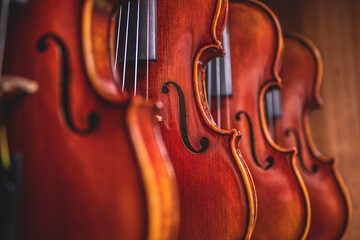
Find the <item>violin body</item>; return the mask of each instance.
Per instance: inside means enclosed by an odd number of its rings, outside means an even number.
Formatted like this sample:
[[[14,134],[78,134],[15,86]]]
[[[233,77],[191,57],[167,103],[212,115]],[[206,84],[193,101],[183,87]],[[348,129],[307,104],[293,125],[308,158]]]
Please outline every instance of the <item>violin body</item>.
[[[138,98],[131,99],[119,91],[114,91],[115,87],[111,85],[112,81],[109,52],[97,54],[83,44],[83,35],[88,32],[92,35],[99,26],[81,20],[84,15],[92,19],[95,14],[99,23],[110,23],[111,9],[116,7],[117,1],[50,1],[30,0],[25,6],[13,7],[9,21],[9,27],[4,64],[4,73],[28,78],[38,83],[39,89],[37,93],[17,101],[8,106],[7,123],[10,152],[19,156],[23,164],[22,195],[20,202],[18,234],[18,239],[176,239],[179,226],[179,207],[175,176],[155,120],[155,104],[147,103]],[[87,63],[90,54],[103,57],[101,67],[89,69]],[[101,73],[110,78],[100,79]]]
[[[213,58],[224,54],[220,49],[220,42],[227,14],[228,2],[223,0],[187,1],[175,0],[171,1],[163,0],[157,0],[158,18],[158,57],[157,62],[150,62],[148,89],[146,85],[146,67],[139,67],[138,77],[139,77],[138,92],[144,96],[148,93],[150,99],[163,101],[164,105],[160,115],[162,119],[160,126],[164,141],[175,169],[180,197],[181,218],[180,239],[249,239],[254,226],[256,214],[256,196],[251,176],[236,146],[240,134],[235,129],[229,130],[223,130],[218,128],[211,122],[206,113],[207,109],[203,105],[205,98],[205,92],[203,78],[206,63]],[[133,93],[133,83],[129,83],[125,88]]]
[[[322,156],[316,148],[311,137],[311,133],[309,123],[309,114],[312,109],[320,107],[322,103],[319,93],[322,79],[322,63],[319,51],[309,40],[297,34],[289,33],[285,35],[285,49],[283,63],[280,74],[283,80],[283,86],[281,90],[283,117],[275,119],[275,138],[277,142],[283,146],[297,146],[299,152],[297,164],[309,193],[312,213],[308,239],[340,239],[344,234],[350,221],[351,211],[350,198],[340,176],[335,167],[335,159]]]
[[[241,151],[253,177],[257,193],[258,205],[258,211],[257,220],[252,238],[257,239],[305,239],[308,230],[310,219],[310,210],[307,192],[296,165],[296,149],[283,149],[272,141],[267,126],[264,105],[264,97],[266,92],[270,87],[277,86],[280,82],[278,75],[279,63],[283,47],[281,30],[278,21],[272,12],[264,5],[255,1],[230,1],[228,25],[230,48],[232,84],[232,96],[221,96],[221,124],[236,128],[242,133],[242,137],[238,143],[238,147]],[[218,108],[212,108],[213,116],[217,116]]]

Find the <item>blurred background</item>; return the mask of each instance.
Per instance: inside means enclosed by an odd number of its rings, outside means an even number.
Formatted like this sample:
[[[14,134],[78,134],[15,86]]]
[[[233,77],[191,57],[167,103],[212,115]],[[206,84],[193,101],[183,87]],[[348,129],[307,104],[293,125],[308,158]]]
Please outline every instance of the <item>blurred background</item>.
[[[319,49],[323,57],[324,71],[323,82],[321,90],[321,96],[324,102],[322,110],[313,111],[310,119],[314,141],[322,154],[326,156],[336,156],[337,160],[337,168],[342,176],[349,191],[352,202],[353,212],[352,222],[344,239],[360,239],[360,211],[359,207],[360,199],[360,61],[360,1],[354,0],[273,0],[269,1],[271,9],[277,14],[284,31],[294,31],[304,35],[314,42]]]

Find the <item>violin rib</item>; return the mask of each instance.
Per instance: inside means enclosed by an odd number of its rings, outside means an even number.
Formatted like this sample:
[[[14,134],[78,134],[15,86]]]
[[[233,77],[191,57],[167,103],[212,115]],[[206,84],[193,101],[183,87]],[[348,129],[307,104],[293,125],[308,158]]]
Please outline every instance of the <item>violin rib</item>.
[[[283,85],[281,90],[282,102],[283,116],[275,120],[276,132],[276,141],[283,146],[299,146],[298,151],[302,153],[298,157],[298,163],[299,169],[309,193],[312,212],[312,215],[308,239],[339,239],[343,237],[349,224],[351,216],[351,204],[349,195],[345,186],[335,166],[335,159],[322,156],[315,146],[312,139],[309,122],[309,116],[312,109],[321,107],[322,102],[319,93],[322,80],[323,68],[320,53],[313,43],[306,38],[298,34],[292,33],[285,33],[285,49],[283,63],[280,74],[283,80]]]
[[[232,96],[221,96],[221,120],[225,122],[230,121],[230,127],[234,127],[242,132],[242,137],[238,143],[239,148],[253,177],[257,193],[258,210],[257,219],[253,234],[251,239],[304,239],[308,232],[310,220],[310,205],[307,191],[296,164],[296,148],[282,148],[272,141],[267,126],[264,105],[265,92],[271,87],[277,86],[280,82],[278,75],[279,66],[283,49],[283,40],[280,25],[274,14],[264,5],[256,1],[230,1],[228,25],[231,52]],[[214,117],[218,109],[213,107],[212,112]]]
[[[75,1],[33,0],[22,6],[15,6],[10,17],[4,68],[6,74],[17,75],[31,80],[38,84],[38,91],[32,95],[8,104],[7,122],[10,152],[20,156],[23,167],[23,186],[19,212],[18,239],[177,239],[179,227],[179,206],[175,175],[155,119],[155,105],[138,97],[131,99],[116,89],[110,66],[109,53],[91,53],[101,60],[101,65],[88,71],[87,58],[90,51],[83,43],[84,28],[96,29],[111,21],[111,10],[119,2],[115,1]],[[95,14],[99,23],[81,21],[83,12],[90,15],[89,21]],[[105,44],[109,49],[109,35]]]

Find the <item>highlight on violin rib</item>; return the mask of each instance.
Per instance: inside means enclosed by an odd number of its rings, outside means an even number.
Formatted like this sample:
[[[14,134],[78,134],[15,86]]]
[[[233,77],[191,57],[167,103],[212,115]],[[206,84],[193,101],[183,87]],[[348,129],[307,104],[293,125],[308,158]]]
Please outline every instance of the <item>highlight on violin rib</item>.
[[[57,46],[60,50],[61,63],[60,66],[61,70],[59,71],[61,74],[60,78],[61,88],[61,102],[62,116],[64,117],[68,127],[75,133],[83,135],[89,134],[97,128],[99,124],[99,115],[95,112],[90,112],[87,118],[87,124],[88,126],[84,128],[80,128],[75,125],[72,119],[71,112],[69,108],[70,103],[71,99],[69,91],[69,81],[70,83],[69,74],[68,55],[66,47],[62,40],[58,36],[49,33],[44,35],[38,40],[37,45],[37,50],[40,52],[44,52],[49,48],[47,41],[52,40]]]

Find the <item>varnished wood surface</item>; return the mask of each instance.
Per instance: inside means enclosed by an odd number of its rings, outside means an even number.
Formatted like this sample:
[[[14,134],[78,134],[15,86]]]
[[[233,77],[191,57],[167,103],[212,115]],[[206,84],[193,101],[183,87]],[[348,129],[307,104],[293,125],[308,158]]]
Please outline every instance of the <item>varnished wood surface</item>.
[[[343,183],[342,179],[337,170],[334,159],[325,157],[321,155],[314,145],[309,126],[309,115],[312,110],[321,106],[322,101],[319,94],[319,90],[321,86],[323,67],[321,58],[318,49],[314,46],[312,42],[300,35],[292,33],[286,33],[284,39],[285,49],[283,62],[280,73],[282,80],[281,96],[282,104],[282,116],[275,119],[275,140],[282,146],[297,146],[298,150],[297,164],[309,193],[311,208],[311,221],[308,239],[340,239],[344,234],[349,224],[351,216],[351,205],[347,190]]]
[[[150,63],[149,80],[149,99],[160,100],[165,104],[161,113],[162,121],[160,125],[166,146],[175,169],[180,196],[181,218],[180,239],[249,239],[254,227],[256,210],[256,198],[253,183],[247,168],[235,145],[240,136],[236,130],[222,130],[213,125],[205,114],[206,109],[203,108],[204,92],[202,78],[205,65],[210,59],[223,53],[219,50],[221,37],[226,19],[228,5],[227,1],[221,0],[189,1],[176,0],[157,0],[158,19],[158,61]],[[139,69],[139,93],[146,97],[146,67],[142,64]],[[127,81],[127,90],[132,93],[134,82]],[[129,66],[126,72],[133,72],[133,66]],[[185,104],[180,104],[183,98]]]
[[[8,135],[11,154],[16,154],[22,159],[22,197],[20,202],[18,234],[18,239],[176,239],[179,226],[179,213],[178,198],[174,173],[161,138],[159,129],[155,127],[154,106],[139,99],[125,100],[121,103],[117,102],[105,102],[95,88],[91,88],[88,74],[83,59],[81,14],[83,10],[83,1],[41,1],[33,0],[22,6],[14,6],[9,22],[9,27],[4,64],[4,73],[18,75],[35,81],[39,86],[39,91],[8,106],[7,119]],[[109,59],[105,58],[102,62],[105,66]],[[110,15],[104,20],[110,22]],[[111,73],[111,68],[104,68]]]
[[[360,238],[360,178],[359,174],[360,168],[360,154],[358,149],[360,145],[360,99],[359,95],[360,83],[359,79],[360,71],[359,65],[360,55],[359,43],[360,39],[360,1],[350,0],[339,1],[335,0],[325,1],[297,0],[293,1],[279,0],[272,0],[271,5],[280,20],[285,31],[295,31],[304,35],[314,42],[321,52],[324,62],[324,78],[320,93],[324,103],[323,108],[312,113],[310,118],[311,130],[315,144],[324,156],[334,156],[339,159],[336,165],[348,188],[353,205],[353,215],[350,226],[344,239],[355,240]]]
[[[277,19],[267,7],[255,1],[232,1],[230,4],[228,24],[232,75],[232,95],[228,97],[222,97],[221,112],[221,126],[235,127],[243,133],[238,145],[253,177],[258,197],[258,215],[252,239],[304,239],[307,234],[310,221],[310,208],[306,189],[295,163],[296,153],[294,149],[281,148],[272,141],[267,130],[265,112],[263,108],[264,94],[271,85],[277,85],[279,80],[278,75],[279,63],[283,48],[282,33]],[[212,111],[214,117],[217,110],[213,104]]]

